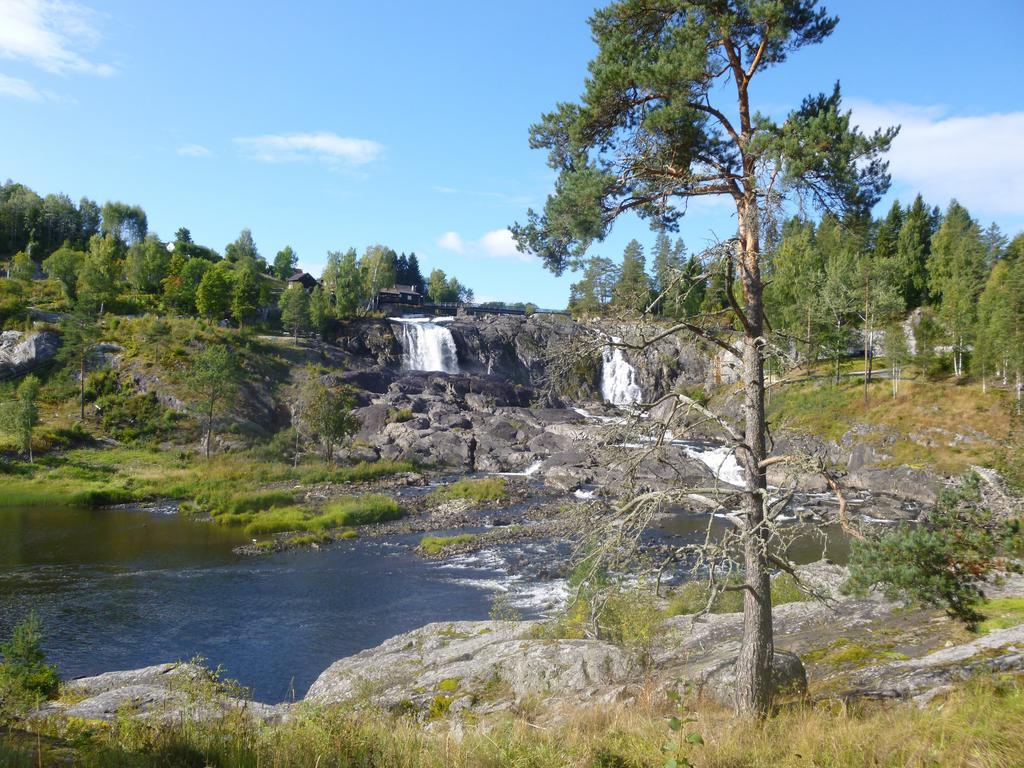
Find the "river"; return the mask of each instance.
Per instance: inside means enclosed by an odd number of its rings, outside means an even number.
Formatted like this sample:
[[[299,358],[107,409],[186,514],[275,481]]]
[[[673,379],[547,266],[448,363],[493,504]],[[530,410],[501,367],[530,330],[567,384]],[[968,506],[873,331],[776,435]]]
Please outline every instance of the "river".
[[[525,616],[537,616],[545,605],[544,595],[508,577],[499,558],[470,558],[456,564],[427,563],[410,552],[420,536],[344,541],[320,550],[294,550],[261,557],[234,555],[231,548],[246,540],[238,531],[177,516],[139,510],[38,509],[0,509],[0,637],[8,637],[12,626],[33,609],[43,622],[48,657],[66,678],[201,656],[250,688],[258,700],[274,702],[302,696],[315,677],[333,661],[375,645],[392,636],[433,621],[486,619],[497,588],[512,588],[513,602]]]

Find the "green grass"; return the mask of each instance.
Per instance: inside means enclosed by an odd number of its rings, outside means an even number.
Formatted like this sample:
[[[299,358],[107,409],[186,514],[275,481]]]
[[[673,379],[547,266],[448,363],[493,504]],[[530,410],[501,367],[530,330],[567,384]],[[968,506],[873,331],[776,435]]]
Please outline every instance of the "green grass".
[[[425,554],[432,556],[437,555],[450,547],[474,541],[480,536],[474,534],[460,534],[452,536],[442,537],[428,535],[422,538],[418,548]]]
[[[680,586],[670,598],[666,611],[667,616],[692,614],[704,610],[710,596],[710,588],[705,581],[690,581]],[[811,598],[800,590],[794,578],[790,574],[782,573],[772,578],[772,605],[776,606],[789,603],[806,601]],[[711,607],[711,614],[737,613],[743,611],[743,592],[738,590],[719,592]],[[737,584],[737,580],[730,580],[730,584]]]
[[[987,618],[978,625],[978,632],[983,634],[1024,624],[1024,598],[996,598],[985,602],[979,609]]]
[[[310,515],[305,509],[295,506],[275,508],[254,514],[247,521],[239,518],[238,522],[244,522],[246,534],[253,536],[293,531],[322,532],[333,529],[383,522],[400,518],[405,513],[394,500],[389,497],[378,495],[367,495],[342,499],[331,503],[321,513]]]
[[[858,642],[847,638],[839,638],[823,648],[809,651],[800,655],[803,660],[810,663],[819,663],[835,666],[865,666],[872,663],[893,660],[905,660],[909,657],[905,654],[896,652],[885,646],[877,643]]]
[[[437,489],[430,494],[431,498],[438,501],[444,501],[458,499],[467,499],[479,502],[500,500],[507,495],[505,478],[497,477],[473,479],[465,478]]]
[[[327,482],[343,484],[350,483],[369,482],[393,475],[415,472],[417,468],[412,462],[384,461],[362,462],[349,467],[337,467],[323,466],[306,469],[301,468],[297,478],[303,483],[320,483]]]

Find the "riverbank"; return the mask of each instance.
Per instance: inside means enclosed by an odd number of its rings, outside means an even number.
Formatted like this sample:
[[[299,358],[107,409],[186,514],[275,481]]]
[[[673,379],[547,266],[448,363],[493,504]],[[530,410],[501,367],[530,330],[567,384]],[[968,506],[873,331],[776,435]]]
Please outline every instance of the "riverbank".
[[[1018,607],[1024,592],[1024,580],[1011,576],[984,609],[994,620],[973,635],[932,609],[907,611],[876,596],[856,600],[833,593],[833,603],[799,602],[776,607],[777,653],[797,653],[804,661],[772,720],[739,728],[725,703],[726,668],[736,652],[742,615],[720,613],[695,622],[689,615],[669,619],[642,645],[552,636],[550,623],[504,621],[435,623],[394,638],[325,669],[302,702],[271,707],[238,698],[238,689],[191,665],[172,665],[70,682],[59,700],[0,736],[0,754],[12,765],[27,765],[41,754],[56,761],[62,755],[84,765],[192,764],[190,754],[203,765],[528,766],[644,766],[664,764],[666,742],[678,744],[700,766],[806,765],[811,754],[816,764],[904,766],[957,765],[1012,766],[1024,747],[1024,735],[1015,725],[1024,714],[1024,616]],[[800,572],[821,587],[837,584],[844,576],[835,566],[817,565]],[[684,733],[700,733],[701,739],[678,743],[666,719],[692,716]],[[680,691],[679,702],[666,694]]]

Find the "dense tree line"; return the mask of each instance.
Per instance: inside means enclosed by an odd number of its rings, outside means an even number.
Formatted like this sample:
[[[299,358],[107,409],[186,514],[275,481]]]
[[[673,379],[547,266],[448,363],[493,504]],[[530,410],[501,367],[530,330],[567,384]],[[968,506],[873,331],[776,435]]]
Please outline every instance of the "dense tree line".
[[[811,364],[832,359],[838,375],[840,361],[856,350],[862,350],[870,374],[875,349],[886,352],[889,364],[900,368],[914,350],[919,362],[939,374],[947,364],[955,376],[971,373],[986,383],[994,379],[1007,386],[1018,386],[1024,369],[1024,233],[1010,241],[994,224],[985,229],[954,199],[944,212],[917,196],[908,206],[897,201],[878,219],[824,215],[816,220],[800,216],[785,221],[766,239],[773,244],[765,263],[767,319],[778,336],[790,342],[780,352],[795,364]],[[653,268],[648,270],[643,246],[635,239],[626,246],[621,263],[596,255],[581,262],[581,279],[570,287],[569,307],[575,314],[598,315],[622,311],[645,312],[673,320],[699,315],[731,322],[726,287],[729,276],[722,272],[721,260],[703,263],[698,256],[688,255],[684,243],[660,233],[653,248]]]
[[[330,252],[319,285],[309,291],[290,282],[285,290],[278,281],[287,281],[295,274],[299,256],[287,245],[269,262],[260,252],[248,228],[220,252],[195,242],[187,228],[178,228],[173,241],[165,242],[149,230],[146,213],[140,206],[117,202],[98,203],[83,197],[77,205],[65,195],[40,196],[23,185],[9,181],[0,188],[0,265],[9,279],[0,286],[0,323],[16,318],[30,299],[31,281],[45,277],[58,287],[66,305],[95,315],[102,312],[161,311],[218,322],[230,320],[240,327],[258,322],[274,324],[279,317],[287,330],[297,335],[309,331],[324,335],[333,321],[369,310],[378,291],[396,284],[413,287],[434,302],[472,302],[473,292],[438,268],[424,277],[417,254],[400,254],[385,245],[370,245],[360,257],[354,249]]]

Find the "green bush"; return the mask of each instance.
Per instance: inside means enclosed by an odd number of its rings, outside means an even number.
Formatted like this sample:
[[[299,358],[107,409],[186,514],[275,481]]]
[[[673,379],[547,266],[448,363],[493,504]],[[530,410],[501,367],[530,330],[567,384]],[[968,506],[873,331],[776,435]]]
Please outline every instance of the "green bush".
[[[41,701],[52,698],[57,694],[60,681],[55,667],[45,664],[45,655],[41,646],[41,629],[39,620],[33,612],[26,619],[15,627],[9,641],[0,645],[0,654],[4,658],[0,665],[0,714],[6,712],[16,714],[38,705]]]
[[[406,408],[394,409],[396,408],[389,409],[388,416],[388,423],[400,423],[408,421],[414,417],[411,408],[405,407]]]
[[[710,595],[710,586],[705,580],[685,582],[670,597],[666,611],[667,616],[694,614],[706,608]],[[790,574],[782,573],[772,578],[772,606],[784,605],[788,603],[808,601],[810,597],[799,588],[796,581]],[[709,611],[716,614],[743,612],[743,592],[738,590],[719,591]],[[737,586],[740,582],[739,576],[726,579],[727,586]]]

